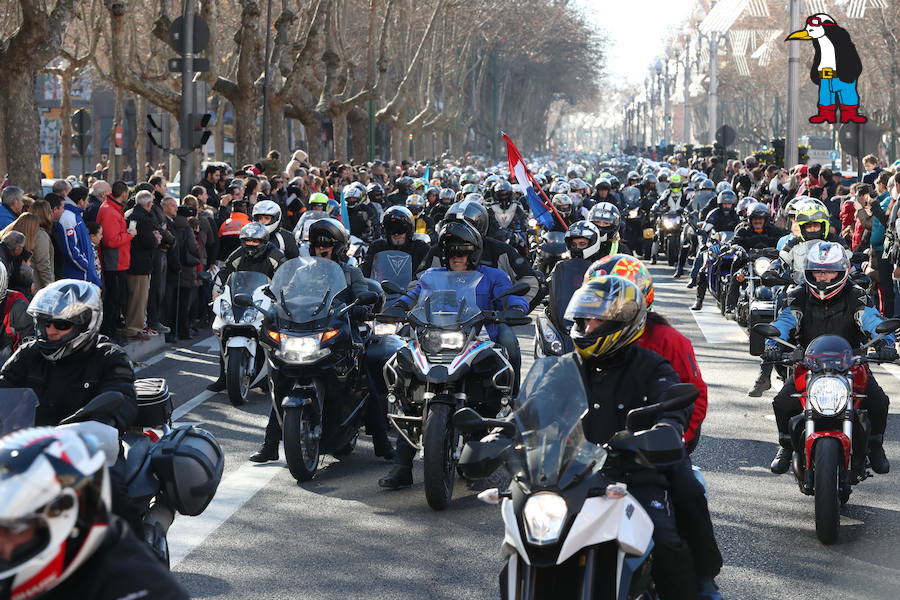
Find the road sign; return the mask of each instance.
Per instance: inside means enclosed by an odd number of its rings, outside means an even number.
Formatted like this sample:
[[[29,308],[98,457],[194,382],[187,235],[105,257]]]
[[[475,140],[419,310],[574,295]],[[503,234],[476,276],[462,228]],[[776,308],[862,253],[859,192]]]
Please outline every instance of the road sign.
[[[86,133],[90,131],[91,127],[91,121],[90,116],[85,109],[79,109],[72,114],[71,119],[72,128],[77,133]]]
[[[829,149],[812,149],[812,148],[807,151],[807,165],[818,164],[823,165],[827,163],[830,164],[832,160],[831,154],[837,154],[835,150]]]
[[[836,150],[832,150],[829,152],[829,156],[828,158],[833,161],[839,160],[840,156],[840,152]]]
[[[734,128],[728,125],[724,125],[717,129],[715,136],[716,142],[725,147],[733,145],[736,139],[736,132]]]
[[[195,14],[193,17],[193,53],[199,53],[205,51],[210,39],[210,31],[208,26],[204,19],[200,16]],[[178,17],[172,22],[169,32],[169,42],[173,49],[180,54],[184,55],[184,21],[183,17]]]
[[[193,72],[204,72],[209,71],[210,64],[208,59],[200,57],[194,57],[192,60]],[[177,57],[168,60],[168,69],[170,72],[181,73],[183,68],[183,64],[184,58]]]

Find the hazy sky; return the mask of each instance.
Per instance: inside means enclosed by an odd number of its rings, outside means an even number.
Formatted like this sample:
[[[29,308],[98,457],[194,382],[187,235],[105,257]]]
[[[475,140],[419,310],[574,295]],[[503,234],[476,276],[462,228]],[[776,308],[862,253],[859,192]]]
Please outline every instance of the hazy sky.
[[[611,79],[624,79],[637,84],[644,80],[647,68],[661,52],[665,32],[669,27],[678,26],[686,17],[694,0],[576,0],[578,4],[597,26],[597,31],[608,39],[606,69]]]

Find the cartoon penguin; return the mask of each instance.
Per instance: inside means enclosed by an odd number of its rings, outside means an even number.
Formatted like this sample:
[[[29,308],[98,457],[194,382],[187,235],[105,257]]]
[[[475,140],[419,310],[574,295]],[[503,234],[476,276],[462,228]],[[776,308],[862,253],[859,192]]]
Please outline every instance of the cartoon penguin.
[[[838,25],[830,15],[823,13],[818,13],[807,18],[805,28],[790,34],[785,40],[811,40],[815,51],[810,76],[813,83],[819,86],[818,113],[808,119],[810,123],[837,123],[838,104],[840,108],[840,122],[866,123],[867,118],[858,114],[859,98],[857,91],[857,81],[862,71],[862,64],[858,53],[849,33]]]

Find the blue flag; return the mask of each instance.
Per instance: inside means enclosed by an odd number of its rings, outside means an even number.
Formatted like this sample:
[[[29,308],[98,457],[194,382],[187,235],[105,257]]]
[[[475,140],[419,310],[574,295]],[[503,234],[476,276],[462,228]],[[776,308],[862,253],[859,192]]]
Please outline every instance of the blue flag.
[[[555,224],[554,217],[541,201],[533,187],[529,186],[525,186],[526,196],[532,215],[541,226],[548,230],[553,228]]]
[[[342,189],[340,200],[340,214],[342,223],[349,233],[350,231],[350,222],[348,210],[343,190]]]
[[[430,183],[430,179],[431,167],[427,166],[425,170],[424,177],[425,183],[426,181],[426,186],[431,184]]]

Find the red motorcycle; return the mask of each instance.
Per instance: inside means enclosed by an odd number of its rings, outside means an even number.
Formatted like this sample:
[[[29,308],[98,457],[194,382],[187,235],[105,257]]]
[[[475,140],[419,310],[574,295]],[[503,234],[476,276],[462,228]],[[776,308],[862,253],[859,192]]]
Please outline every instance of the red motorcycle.
[[[871,428],[866,409],[861,408],[870,373],[867,363],[880,361],[866,356],[867,349],[900,327],[900,319],[887,319],[875,327],[878,336],[855,351],[842,336],[825,335],[815,338],[801,356],[799,347],[779,339],[780,332],[772,324],[758,324],[753,327],[754,333],[782,344],[795,352],[790,357],[773,363],[793,366],[793,378],[802,409],[801,413],[791,419],[789,429],[794,450],[792,468],[802,493],[815,496],[816,537],[825,545],[836,542],[840,520],[840,507],[850,499],[851,487],[872,476],[868,469],[867,449]]]

